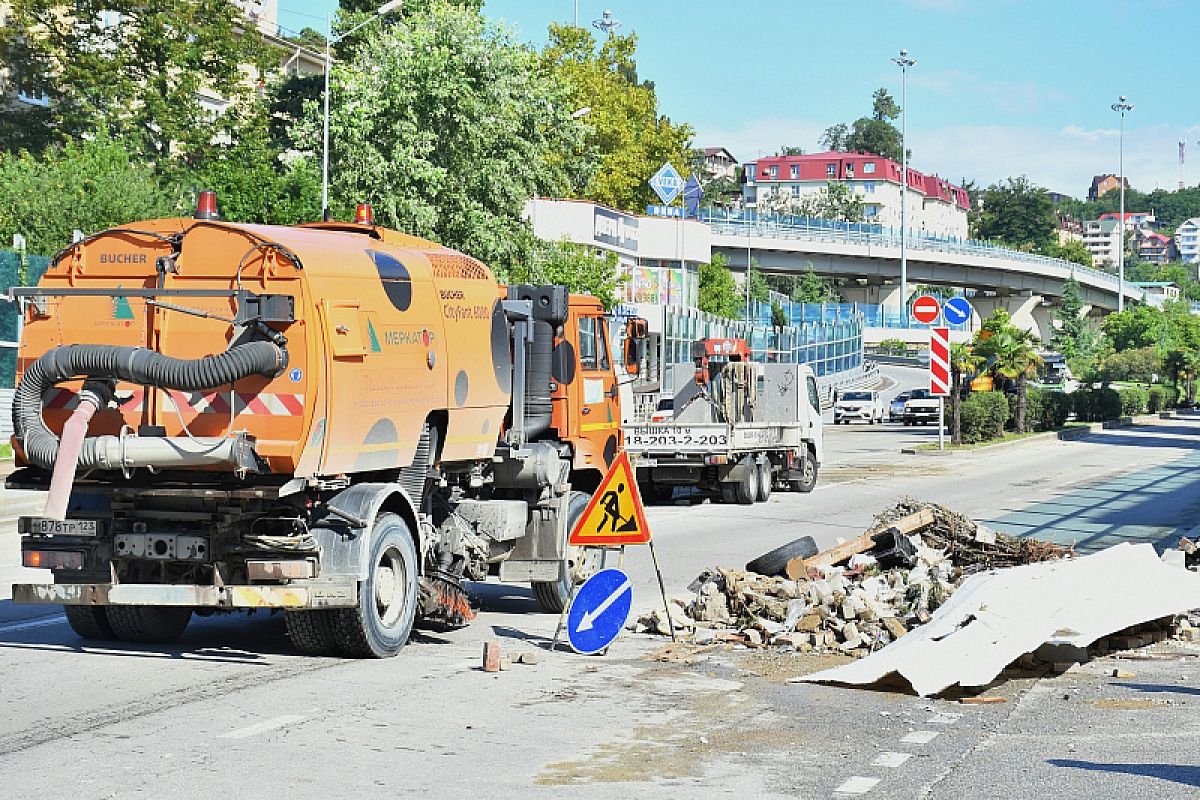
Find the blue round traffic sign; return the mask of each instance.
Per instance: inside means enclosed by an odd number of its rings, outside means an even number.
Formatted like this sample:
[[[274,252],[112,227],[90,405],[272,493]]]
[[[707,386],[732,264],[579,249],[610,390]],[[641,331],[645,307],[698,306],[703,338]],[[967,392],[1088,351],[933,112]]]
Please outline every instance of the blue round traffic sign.
[[[627,622],[632,606],[632,586],[628,575],[619,569],[609,568],[597,572],[578,589],[572,601],[567,620],[567,630],[568,640],[574,650],[581,654],[592,654],[604,649],[613,641]]]
[[[971,318],[972,312],[972,308],[969,302],[965,297],[960,296],[956,296],[946,301],[943,306],[943,316],[947,323],[954,325],[962,324],[966,322]]]

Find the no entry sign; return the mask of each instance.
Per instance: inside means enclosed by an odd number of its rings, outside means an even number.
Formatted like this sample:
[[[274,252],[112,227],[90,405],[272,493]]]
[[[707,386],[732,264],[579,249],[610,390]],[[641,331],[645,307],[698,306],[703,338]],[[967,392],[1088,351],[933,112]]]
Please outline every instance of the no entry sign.
[[[934,322],[938,318],[940,311],[940,305],[938,299],[930,295],[921,295],[914,300],[912,306],[912,316],[918,323],[927,324]]]

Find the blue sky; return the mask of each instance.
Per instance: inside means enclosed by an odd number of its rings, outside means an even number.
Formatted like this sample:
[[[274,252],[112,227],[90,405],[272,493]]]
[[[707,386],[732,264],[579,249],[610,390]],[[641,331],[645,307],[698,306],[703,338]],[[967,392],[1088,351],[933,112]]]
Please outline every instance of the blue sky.
[[[889,61],[903,46],[919,61],[908,76],[908,140],[914,168],[956,180],[965,177],[988,183],[1020,173],[1051,190],[1082,196],[1093,174],[1118,171],[1118,115],[1109,108],[1124,93],[1137,108],[1126,118],[1124,169],[1137,189],[1175,188],[1179,182],[1178,141],[1187,140],[1186,185],[1200,184],[1200,55],[1200,1],[1184,0],[863,0],[853,4],[804,0],[747,0],[737,3],[702,0],[578,0],[580,24],[588,25],[606,9],[638,35],[640,76],[655,81],[663,111],[674,120],[692,124],[697,146],[726,145],[741,161],[772,153],[785,143],[813,152],[824,127],[868,113],[871,93],[882,85],[900,99],[900,71]],[[571,22],[575,0],[487,0],[485,14],[514,28],[519,39],[540,47],[550,21]],[[335,4],[326,0],[281,0],[280,23],[290,28],[324,25],[300,14],[322,15]]]

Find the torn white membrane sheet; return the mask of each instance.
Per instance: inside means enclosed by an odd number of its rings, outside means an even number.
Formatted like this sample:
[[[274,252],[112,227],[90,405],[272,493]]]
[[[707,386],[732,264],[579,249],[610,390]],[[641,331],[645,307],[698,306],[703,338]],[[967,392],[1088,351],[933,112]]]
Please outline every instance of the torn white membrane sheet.
[[[1137,624],[1200,607],[1200,574],[1162,563],[1151,544],[1119,544],[1093,555],[989,571],[969,577],[933,615],[929,623],[916,628],[883,649],[855,662],[792,680],[866,685],[895,672],[907,679],[917,693],[928,697],[952,686],[975,687],[988,685],[1010,662],[1048,642],[1085,647],[1100,638]]]

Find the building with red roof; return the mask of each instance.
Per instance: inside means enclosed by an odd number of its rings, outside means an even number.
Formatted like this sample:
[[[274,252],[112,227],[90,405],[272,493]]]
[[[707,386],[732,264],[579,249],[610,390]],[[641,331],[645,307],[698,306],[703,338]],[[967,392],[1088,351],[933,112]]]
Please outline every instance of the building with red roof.
[[[822,191],[832,182],[844,183],[864,203],[865,221],[886,227],[899,228],[901,224],[901,165],[893,160],[867,153],[828,151],[823,153],[765,157],[745,164],[744,201],[747,207],[786,213],[802,198]],[[967,215],[971,202],[966,190],[937,176],[909,168],[907,172],[906,226],[910,232],[930,236],[964,238],[968,236]]]

